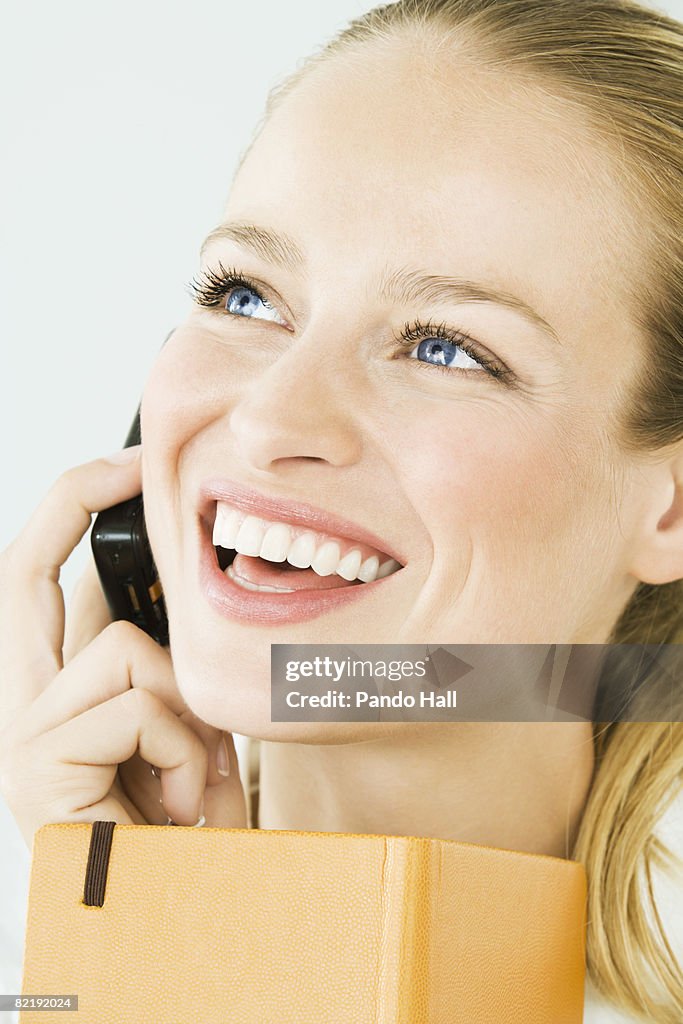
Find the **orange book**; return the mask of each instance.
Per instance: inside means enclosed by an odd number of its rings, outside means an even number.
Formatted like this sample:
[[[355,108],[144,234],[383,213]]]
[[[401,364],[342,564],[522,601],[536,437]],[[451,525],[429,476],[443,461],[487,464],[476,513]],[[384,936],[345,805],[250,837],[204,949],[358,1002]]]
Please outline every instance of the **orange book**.
[[[35,834],[24,955],[23,994],[78,995],[78,1020],[84,1024],[303,1024],[582,1024],[584,976],[585,878],[582,866],[571,861],[430,838],[273,830],[144,826],[97,824],[46,824]],[[20,1022],[68,1024],[68,1013],[58,1010],[21,1011]]]

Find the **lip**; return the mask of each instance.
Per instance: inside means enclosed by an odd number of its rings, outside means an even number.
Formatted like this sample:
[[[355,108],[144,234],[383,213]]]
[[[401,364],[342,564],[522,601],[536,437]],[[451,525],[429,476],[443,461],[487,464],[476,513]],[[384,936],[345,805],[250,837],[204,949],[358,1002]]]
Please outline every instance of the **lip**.
[[[360,585],[322,591],[302,590],[280,595],[246,590],[235,583],[220,569],[212,542],[213,514],[216,501],[223,500],[248,513],[311,528],[352,542],[358,541],[385,553],[404,566],[406,560],[385,544],[379,537],[349,521],[307,504],[269,497],[229,481],[209,480],[204,482],[200,490],[199,507],[200,551],[200,584],[205,596],[214,609],[227,618],[260,625],[275,625],[302,622],[341,608],[375,592],[378,586],[390,586],[392,579],[400,570],[384,578]]]

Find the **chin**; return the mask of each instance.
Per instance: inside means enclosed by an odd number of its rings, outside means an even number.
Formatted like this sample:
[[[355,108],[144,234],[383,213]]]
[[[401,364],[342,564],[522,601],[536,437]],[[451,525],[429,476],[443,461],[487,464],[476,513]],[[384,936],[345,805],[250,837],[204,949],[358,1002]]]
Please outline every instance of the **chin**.
[[[176,679],[180,693],[190,709],[199,719],[216,728],[265,741],[322,745],[359,743],[391,735],[402,735],[419,727],[420,723],[379,721],[339,722],[314,721],[300,722],[271,722],[270,646],[266,643],[254,643],[246,640],[241,648],[227,647],[211,654],[199,649],[185,633],[174,629],[171,621],[171,648]]]

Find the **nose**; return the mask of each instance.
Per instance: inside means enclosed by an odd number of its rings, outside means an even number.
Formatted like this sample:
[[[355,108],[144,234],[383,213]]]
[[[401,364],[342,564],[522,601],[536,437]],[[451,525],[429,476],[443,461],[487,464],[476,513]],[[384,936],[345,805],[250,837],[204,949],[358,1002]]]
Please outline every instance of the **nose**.
[[[268,471],[289,461],[315,460],[339,467],[352,464],[360,457],[362,443],[358,417],[353,412],[360,406],[351,381],[344,377],[343,361],[329,360],[329,353],[300,339],[263,371],[250,380],[231,411],[229,423],[241,455],[255,470]]]

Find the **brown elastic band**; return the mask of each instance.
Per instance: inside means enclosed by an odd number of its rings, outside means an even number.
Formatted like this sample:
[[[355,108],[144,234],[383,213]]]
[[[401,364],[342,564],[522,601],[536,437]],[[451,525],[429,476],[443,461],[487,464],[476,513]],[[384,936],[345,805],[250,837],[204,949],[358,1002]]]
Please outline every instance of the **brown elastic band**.
[[[92,827],[88,858],[85,877],[84,894],[83,900],[84,904],[92,906],[102,906],[104,902],[108,867],[113,834],[116,822],[112,821],[95,821]]]

